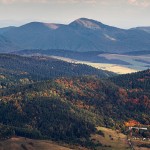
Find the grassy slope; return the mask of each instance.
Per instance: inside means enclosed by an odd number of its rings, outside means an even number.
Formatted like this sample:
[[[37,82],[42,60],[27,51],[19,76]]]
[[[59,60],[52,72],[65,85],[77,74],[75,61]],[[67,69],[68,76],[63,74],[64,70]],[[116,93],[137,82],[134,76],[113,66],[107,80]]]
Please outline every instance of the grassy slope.
[[[72,149],[62,146],[58,145],[58,144],[51,141],[34,140],[21,137],[17,137],[16,139],[15,137],[4,141],[0,141],[0,150],[51,150],[49,149],[56,150],[70,150]]]
[[[45,140],[37,140],[29,139],[21,137],[14,137],[12,138],[4,141],[0,141],[0,150],[10,150],[8,149],[15,150],[50,150],[48,149],[57,150],[70,150],[72,149],[66,147],[72,147],[70,148],[78,150],[76,149],[86,150],[86,148],[80,147],[73,145],[68,145],[62,146],[57,143],[51,141]],[[96,150],[128,150],[128,146],[129,147],[126,140],[126,136],[120,133],[118,134],[117,132],[107,128],[99,127],[98,126],[98,130],[100,130],[104,133],[104,137],[100,135],[97,134],[91,135],[91,139],[96,142],[102,144],[102,146],[97,147]],[[110,134],[113,139],[112,141],[110,137],[109,138]],[[120,138],[120,139],[117,138],[121,137]]]
[[[123,133],[118,133],[118,132],[111,129],[106,128],[102,127],[100,127],[96,128],[104,133],[104,136],[103,136],[97,134],[93,135],[92,136],[91,138],[96,140],[93,141],[99,141],[103,146],[103,148],[99,147],[98,146],[97,150],[102,150],[100,149],[107,150],[130,150],[129,146],[127,142],[127,138],[126,135],[122,134]]]
[[[95,143],[99,142],[104,146],[100,147],[97,147],[96,150],[129,150],[131,149],[128,143],[127,139],[127,135],[125,135],[117,131],[110,129],[102,127],[100,127],[96,128],[104,133],[104,136],[103,136],[96,134],[92,135],[91,138]],[[133,144],[134,150],[149,150],[149,148],[143,147],[139,147],[139,145],[146,144],[146,145],[150,145],[150,141],[135,140],[131,139],[131,140]]]
[[[132,140],[133,146],[134,144],[134,149],[137,150],[149,150],[150,148],[143,147],[139,147],[139,145],[145,144],[150,146],[150,141],[146,141],[136,140]]]
[[[50,141],[51,140],[36,140],[20,137],[13,137],[13,138],[2,141],[0,141],[0,150],[40,150],[51,150],[49,149],[56,150],[69,150],[73,149],[78,150],[89,150],[89,149],[75,145],[58,144],[58,143]],[[100,143],[103,145],[101,146],[96,147],[96,150],[130,150],[130,148],[127,140],[127,136],[114,130],[102,127],[98,127],[97,129],[104,133],[104,136],[97,134],[93,134],[91,135],[91,139],[96,143]],[[145,144],[150,144],[150,142],[146,141],[136,140],[132,140],[135,150],[148,150],[148,148],[140,147],[138,147],[138,145]]]

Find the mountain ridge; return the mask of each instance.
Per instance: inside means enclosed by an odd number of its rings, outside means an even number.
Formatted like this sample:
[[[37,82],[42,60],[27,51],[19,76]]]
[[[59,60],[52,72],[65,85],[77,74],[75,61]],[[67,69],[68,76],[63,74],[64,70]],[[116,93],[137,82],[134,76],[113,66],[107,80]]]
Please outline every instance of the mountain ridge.
[[[136,27],[135,29],[143,30],[144,31],[150,33],[150,26],[146,26],[144,27]]]
[[[2,27],[0,30],[0,34],[10,40],[16,47],[9,48],[9,50],[2,45],[0,52],[11,51],[26,49],[41,49],[45,50],[50,49],[64,49],[68,50],[84,52],[89,51],[99,51],[119,53],[135,51],[140,51],[144,50],[149,51],[150,43],[150,36],[149,32],[146,32],[137,28],[133,29],[122,29],[104,24],[98,21],[90,19],[84,18],[80,18],[66,25],[62,24],[35,22],[28,23],[19,27],[16,27],[5,30]]]

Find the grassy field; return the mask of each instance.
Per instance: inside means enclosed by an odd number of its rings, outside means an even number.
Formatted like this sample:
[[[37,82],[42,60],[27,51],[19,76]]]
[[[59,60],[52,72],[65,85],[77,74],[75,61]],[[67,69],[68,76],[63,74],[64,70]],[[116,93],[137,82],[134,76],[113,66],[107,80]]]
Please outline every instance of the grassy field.
[[[21,137],[15,137],[4,141],[0,141],[0,150],[70,150],[72,149],[62,146],[61,146],[51,141],[50,141],[34,140]]]
[[[132,140],[133,145],[135,150],[150,150],[150,148],[143,147],[139,147],[139,145],[145,144],[150,146],[150,141],[146,141],[136,140]]]
[[[78,64],[86,64],[88,65],[99,69],[111,71],[119,74],[123,74],[136,72],[140,70],[145,70],[149,68],[150,66],[150,55],[138,55],[140,56],[133,55],[117,54],[101,54],[97,56],[105,58],[108,60],[118,60],[123,61],[127,63],[129,63],[129,65],[114,64],[104,63],[95,63],[87,61],[74,60],[69,58],[62,57],[56,56],[51,56],[54,58],[69,62],[75,63]]]
[[[86,61],[72,60],[74,59],[67,58],[56,56],[52,56],[50,57],[54,58],[68,62],[72,63],[81,64],[85,64],[93,67],[99,69],[106,70],[117,73],[118,74],[123,74],[137,72],[138,70],[130,68],[127,66],[123,66],[114,64],[100,63],[94,63]]]
[[[104,134],[105,135],[98,135],[100,134],[92,135],[91,138],[95,143],[100,143],[103,145],[99,147],[97,147],[97,150],[131,150],[131,149],[128,142],[127,137],[127,136],[121,133],[120,133],[117,131],[102,127],[100,127],[96,128]],[[139,146],[141,145],[149,145],[150,147],[150,141],[134,140],[131,138],[130,138],[133,145],[134,150],[149,150],[150,148],[142,147]]]
[[[126,135],[125,135],[121,133],[117,133],[119,132],[106,128],[100,127],[96,128],[104,133],[104,136],[96,134],[97,135],[92,135],[92,137],[90,137],[94,140],[92,141],[99,142],[104,146],[100,147],[97,147],[97,150],[130,150],[130,148],[128,144]]]

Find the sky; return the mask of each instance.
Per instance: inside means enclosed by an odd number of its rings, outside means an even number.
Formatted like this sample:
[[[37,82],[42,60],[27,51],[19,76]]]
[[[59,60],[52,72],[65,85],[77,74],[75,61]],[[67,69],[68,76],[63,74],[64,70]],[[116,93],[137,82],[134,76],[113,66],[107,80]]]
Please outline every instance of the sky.
[[[114,26],[122,28],[130,28],[140,26],[150,26],[150,0],[0,0],[0,27],[13,26],[19,26],[26,23],[35,21],[51,23],[57,23],[68,24],[73,21],[79,18],[87,18],[96,20],[108,25]]]

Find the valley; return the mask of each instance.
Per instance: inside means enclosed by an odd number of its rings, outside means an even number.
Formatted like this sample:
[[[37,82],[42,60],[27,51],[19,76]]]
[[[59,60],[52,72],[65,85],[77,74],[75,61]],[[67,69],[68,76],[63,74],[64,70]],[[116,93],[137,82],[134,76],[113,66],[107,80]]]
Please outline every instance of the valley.
[[[80,64],[85,64],[93,67],[99,69],[106,70],[119,74],[123,74],[136,72],[141,70],[145,70],[150,68],[150,53],[148,52],[142,51],[138,52],[126,53],[119,54],[115,53],[95,52],[74,52],[66,50],[21,50],[23,51],[12,52],[15,54],[23,56],[29,56],[27,57],[34,56],[41,56],[53,58],[71,63]]]
[[[136,72],[139,70],[133,69],[134,68],[132,65],[128,66],[125,66],[117,64],[101,63],[96,63],[88,61],[84,61],[76,60],[68,58],[61,57],[55,56],[49,56],[53,58],[54,58],[68,62],[72,63],[72,62],[76,64],[85,64],[91,66],[95,68],[109,71],[119,74],[123,74]],[[133,68],[131,68],[132,66]]]
[[[148,55],[149,54],[145,55],[138,55],[140,56],[135,55],[115,54],[101,54],[98,56],[103,57],[109,60],[121,60],[130,64],[125,66],[129,66],[127,67],[130,68],[137,70],[145,70],[149,68],[150,66],[150,54]]]

